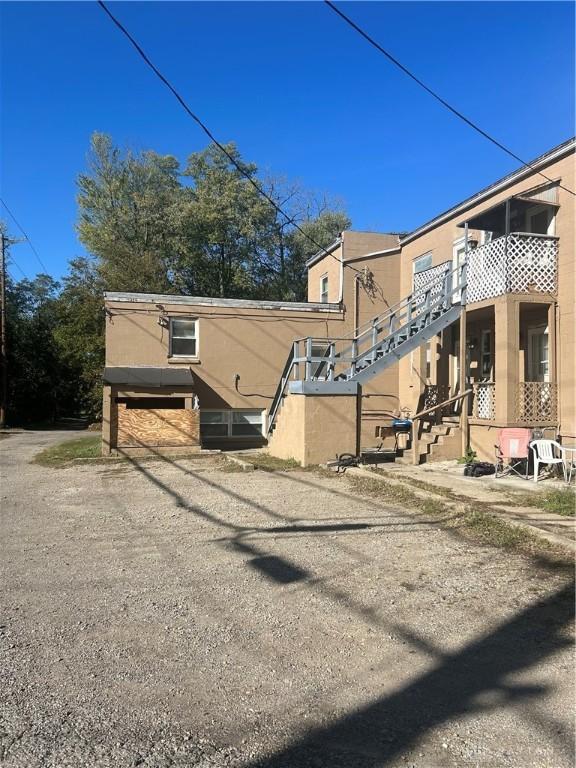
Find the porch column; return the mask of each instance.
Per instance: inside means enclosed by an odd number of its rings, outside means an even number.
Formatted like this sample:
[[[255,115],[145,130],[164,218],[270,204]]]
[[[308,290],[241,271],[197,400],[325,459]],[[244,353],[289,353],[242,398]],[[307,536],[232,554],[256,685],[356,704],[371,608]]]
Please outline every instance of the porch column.
[[[548,307],[548,323],[549,359],[549,381],[555,384],[558,382],[557,371],[557,360],[556,337],[556,308],[555,303],[551,303]]]
[[[515,423],[517,416],[517,401],[519,385],[519,303],[511,295],[506,295],[495,300],[494,306],[495,312],[495,388],[496,404],[495,413],[497,422],[504,424]]]

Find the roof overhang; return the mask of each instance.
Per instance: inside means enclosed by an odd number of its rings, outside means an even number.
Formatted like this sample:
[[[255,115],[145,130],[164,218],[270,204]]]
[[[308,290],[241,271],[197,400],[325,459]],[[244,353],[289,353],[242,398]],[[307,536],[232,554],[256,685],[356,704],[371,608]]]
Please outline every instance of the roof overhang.
[[[342,237],[338,237],[331,245],[315,254],[306,261],[305,266],[308,268],[319,261],[326,256],[333,253],[342,243]]]
[[[526,211],[535,206],[545,206],[555,209],[559,207],[557,203],[540,199],[529,198],[523,195],[516,195],[496,204],[458,225],[461,228],[467,226],[472,229],[505,234],[506,230],[513,231],[518,231],[522,229],[522,225]],[[506,213],[509,206],[509,227],[506,226]]]
[[[133,386],[151,388],[157,388],[179,386],[193,387],[194,379],[192,371],[189,367],[178,367],[130,366],[107,366],[104,370],[103,380],[105,384],[114,385]]]
[[[174,305],[194,306],[265,310],[276,310],[302,312],[313,312],[336,313],[342,312],[338,303],[268,301],[218,298],[177,295],[151,294],[124,292],[104,292],[104,299],[108,302],[153,304],[159,309],[165,309],[165,306]]]
[[[410,233],[401,240],[401,245],[405,245],[444,222],[464,213],[469,209],[510,186],[533,174],[535,177],[540,169],[574,151],[576,147],[576,139],[574,137],[555,147],[526,165],[506,176],[432,219]]]

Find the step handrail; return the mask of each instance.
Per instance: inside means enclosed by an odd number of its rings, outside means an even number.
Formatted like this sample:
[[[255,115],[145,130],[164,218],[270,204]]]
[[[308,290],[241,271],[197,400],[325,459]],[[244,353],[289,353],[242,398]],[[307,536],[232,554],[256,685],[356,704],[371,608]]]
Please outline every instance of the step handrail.
[[[394,304],[389,306],[386,310],[352,331],[344,338],[356,339],[357,340],[363,335],[372,329],[373,325],[382,323],[392,314],[399,311],[398,310],[404,305],[413,301],[415,296],[428,290],[429,286],[443,281],[448,273],[455,272],[460,268],[454,266],[452,270],[448,268],[443,272],[437,274],[436,276],[432,277],[415,291],[413,288],[411,292]],[[454,263],[450,260],[447,260],[435,266],[430,269],[434,269]]]
[[[472,388],[460,394],[454,396],[442,402],[423,410],[411,417],[412,423],[411,432],[412,454],[412,461],[413,465],[418,465],[419,461],[419,430],[422,417],[423,417],[441,408],[468,397],[474,392]],[[460,426],[462,426],[462,411],[460,417]]]
[[[297,342],[294,342],[286,361],[275,393],[268,413],[267,426],[267,436],[269,437],[275,422],[278,411],[288,382],[294,366],[295,351]]]

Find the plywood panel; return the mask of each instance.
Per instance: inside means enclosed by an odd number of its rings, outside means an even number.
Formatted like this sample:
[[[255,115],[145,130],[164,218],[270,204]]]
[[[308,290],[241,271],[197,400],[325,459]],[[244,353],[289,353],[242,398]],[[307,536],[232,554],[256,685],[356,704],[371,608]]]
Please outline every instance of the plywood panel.
[[[149,409],[127,408],[125,403],[117,403],[117,410],[117,443],[118,447],[143,447],[184,446],[199,445],[199,418],[198,411],[184,408],[178,409]]]

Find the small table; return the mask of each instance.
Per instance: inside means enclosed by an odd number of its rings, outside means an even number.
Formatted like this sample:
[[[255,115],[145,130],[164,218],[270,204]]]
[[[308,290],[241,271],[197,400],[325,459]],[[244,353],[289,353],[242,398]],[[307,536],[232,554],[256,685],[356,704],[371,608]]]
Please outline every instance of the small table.
[[[572,445],[567,446],[562,444],[562,453],[564,468],[564,474],[566,482],[570,484],[574,473],[576,473],[576,446]]]

